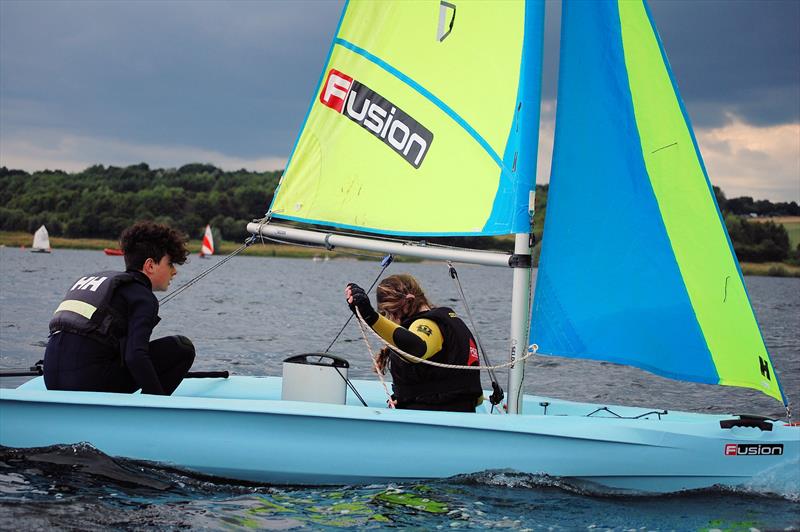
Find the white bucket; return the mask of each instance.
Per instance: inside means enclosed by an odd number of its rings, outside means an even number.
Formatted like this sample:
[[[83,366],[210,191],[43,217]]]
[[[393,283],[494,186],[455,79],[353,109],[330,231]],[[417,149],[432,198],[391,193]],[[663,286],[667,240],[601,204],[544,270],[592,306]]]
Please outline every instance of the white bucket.
[[[282,391],[281,398],[284,400],[314,402],[345,405],[349,363],[344,359],[326,354],[316,353],[291,356],[283,361]]]

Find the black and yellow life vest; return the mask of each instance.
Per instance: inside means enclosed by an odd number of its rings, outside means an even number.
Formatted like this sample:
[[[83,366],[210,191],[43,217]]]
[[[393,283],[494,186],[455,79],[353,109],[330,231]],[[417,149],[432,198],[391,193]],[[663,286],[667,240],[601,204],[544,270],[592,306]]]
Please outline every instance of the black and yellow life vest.
[[[453,396],[474,396],[476,400],[482,395],[482,390],[479,371],[441,368],[418,362],[409,362],[400,355],[393,356],[390,367],[395,395],[399,402],[437,402]],[[443,339],[442,349],[431,357],[431,361],[449,364],[471,366],[479,364],[477,344],[470,330],[451,308],[438,307],[431,310],[416,314],[405,320],[401,325],[407,329],[417,319],[427,319],[435,322],[440,329]]]
[[[111,304],[111,300],[117,288],[121,285],[133,282],[141,282],[132,274],[127,272],[103,271],[79,278],[68,291],[54,313],[49,325],[51,335],[57,332],[69,332],[89,337],[115,348],[119,347],[119,342],[127,334],[127,321]]]

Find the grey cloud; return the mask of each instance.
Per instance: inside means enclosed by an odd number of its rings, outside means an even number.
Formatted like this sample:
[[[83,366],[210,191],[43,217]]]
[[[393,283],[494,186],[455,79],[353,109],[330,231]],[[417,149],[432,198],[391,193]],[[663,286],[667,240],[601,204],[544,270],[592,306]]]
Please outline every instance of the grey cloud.
[[[26,128],[56,128],[70,132],[147,144],[190,145],[243,157],[287,156],[311,98],[340,15],[342,1],[230,1],[100,2],[0,0],[0,114],[4,136]],[[757,126],[800,121],[800,1],[695,2],[654,0],[650,6],[694,125],[704,127],[723,124],[730,112]],[[560,9],[558,2],[547,1],[543,95],[547,100],[555,97]]]
[[[287,155],[311,95],[341,11],[341,2],[305,2],[301,5],[283,2],[4,2],[0,2],[0,51],[3,129],[7,134],[18,127],[53,126],[79,133],[128,139],[133,142],[189,144],[250,156],[265,154]],[[27,120],[14,120],[13,102],[23,99],[37,111]]]
[[[793,0],[684,1],[678,0],[650,0],[651,13],[659,32],[680,91],[695,126],[710,127],[725,125],[731,112],[749,124],[764,126],[800,122],[800,2]],[[556,97],[557,58],[560,33],[560,2],[547,1],[546,9],[545,57],[543,64],[543,96],[551,99]]]
[[[651,2],[651,10],[669,58],[674,74],[696,126],[718,126],[726,122],[726,113],[733,112],[746,122],[760,126],[800,122],[800,2],[792,0],[732,1],[702,1],[696,2],[659,0]]]

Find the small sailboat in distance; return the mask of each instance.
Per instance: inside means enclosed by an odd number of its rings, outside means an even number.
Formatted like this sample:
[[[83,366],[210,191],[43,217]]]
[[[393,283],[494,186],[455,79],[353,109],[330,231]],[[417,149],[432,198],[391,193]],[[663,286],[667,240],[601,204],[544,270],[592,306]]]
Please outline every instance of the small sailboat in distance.
[[[212,231],[210,225],[207,225],[204,234],[201,246],[200,257],[210,256],[214,254],[214,244]]]
[[[45,226],[43,224],[35,233],[33,239],[33,243],[30,251],[38,253],[50,253],[51,249],[48,232]]]

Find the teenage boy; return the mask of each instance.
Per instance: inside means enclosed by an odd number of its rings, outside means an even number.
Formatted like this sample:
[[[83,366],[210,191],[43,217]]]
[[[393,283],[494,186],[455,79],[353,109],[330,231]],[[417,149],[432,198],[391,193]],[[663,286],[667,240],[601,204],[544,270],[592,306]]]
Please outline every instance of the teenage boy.
[[[150,341],[152,330],[160,320],[158,316],[159,305],[153,291],[166,291],[176,272],[175,264],[184,264],[188,255],[185,237],[169,227],[151,222],[139,222],[125,230],[120,237],[126,268],[125,272],[106,271],[83,276],[73,284],[56,310],[50,324],[50,335],[44,358],[44,381],[49,390],[62,390],[131,393],[139,389],[146,394],[171,395],[178,386],[194,362],[195,350],[190,340],[183,336],[169,336]]]

